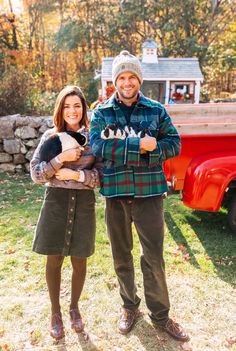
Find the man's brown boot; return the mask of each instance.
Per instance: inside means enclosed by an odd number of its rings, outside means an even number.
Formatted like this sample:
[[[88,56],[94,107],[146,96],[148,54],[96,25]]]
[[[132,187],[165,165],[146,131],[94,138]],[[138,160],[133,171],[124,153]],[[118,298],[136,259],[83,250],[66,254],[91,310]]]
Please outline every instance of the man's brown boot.
[[[173,320],[169,318],[165,324],[163,325],[158,325],[158,324],[154,322],[154,325],[156,325],[164,331],[166,332],[174,338],[180,341],[181,341],[185,342],[190,340],[190,338],[187,334],[182,326]]]
[[[120,319],[118,325],[119,332],[122,334],[126,334],[131,331],[131,330],[135,323],[137,319],[141,314],[141,313],[138,309],[132,310],[127,309],[123,308],[122,311]]]

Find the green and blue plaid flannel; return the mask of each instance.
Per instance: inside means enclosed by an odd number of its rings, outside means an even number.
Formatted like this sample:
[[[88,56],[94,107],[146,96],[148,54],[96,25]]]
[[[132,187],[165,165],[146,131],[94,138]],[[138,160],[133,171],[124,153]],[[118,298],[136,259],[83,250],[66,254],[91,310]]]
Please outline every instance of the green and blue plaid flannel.
[[[162,166],[162,162],[169,158],[177,156],[180,151],[181,143],[180,138],[176,129],[173,125],[171,119],[166,110],[159,102],[147,98],[140,92],[139,99],[131,115],[130,122],[131,126],[140,128],[141,125],[145,125],[148,129],[150,134],[157,139],[157,146],[155,150],[147,153],[146,157],[140,154],[140,137],[128,137],[124,140],[118,139],[109,139],[105,140],[101,138],[101,131],[109,124],[118,124],[123,129],[127,124],[126,119],[116,100],[115,94],[104,104],[97,107],[93,112],[91,120],[90,142],[95,156],[103,158],[104,162],[102,185],[100,192],[106,197],[134,196],[138,198],[156,196],[168,191],[168,187]]]

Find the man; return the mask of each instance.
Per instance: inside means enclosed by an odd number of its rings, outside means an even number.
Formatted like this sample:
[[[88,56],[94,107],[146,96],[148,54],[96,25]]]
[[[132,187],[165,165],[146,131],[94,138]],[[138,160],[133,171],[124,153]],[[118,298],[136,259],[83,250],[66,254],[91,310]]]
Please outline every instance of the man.
[[[133,245],[131,225],[133,221],[136,228],[142,248],[141,259],[141,267],[143,275],[146,305],[151,312],[150,317],[154,324],[158,326],[180,341],[187,341],[189,338],[180,325],[168,317],[170,307],[166,282],[163,255],[164,221],[163,210],[163,194],[168,191],[166,179],[162,169],[162,162],[167,159],[178,155],[180,151],[180,138],[165,109],[159,102],[147,98],[139,91],[143,80],[141,66],[139,60],[127,51],[123,51],[113,60],[112,73],[112,78],[116,91],[106,103],[97,107],[93,113],[91,125],[91,143],[94,154],[104,159],[103,180],[101,192],[106,198],[106,222],[111,245],[114,264],[120,287],[120,294],[123,301],[122,313],[119,322],[119,331],[123,334],[127,334],[132,328],[140,313],[138,308],[140,303],[135,283],[132,250]],[[127,134],[125,138],[105,138],[104,129],[110,125],[116,125]],[[140,132],[145,136],[140,138]],[[129,136],[128,131],[133,131]],[[116,133],[120,135],[125,133]]]

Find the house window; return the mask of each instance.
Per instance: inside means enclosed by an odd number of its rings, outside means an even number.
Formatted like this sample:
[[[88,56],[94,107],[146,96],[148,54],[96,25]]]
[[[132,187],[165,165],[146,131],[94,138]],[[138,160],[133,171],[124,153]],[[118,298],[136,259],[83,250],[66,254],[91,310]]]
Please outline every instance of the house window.
[[[188,93],[189,93],[189,85],[181,84],[176,84],[175,87],[175,92],[183,94]]]
[[[177,101],[175,102],[180,102],[189,101],[193,100],[193,94],[190,90],[190,84],[186,84],[183,83],[179,84],[174,84],[174,87],[172,95],[172,100]]]
[[[154,49],[148,48],[147,51],[147,55],[153,55],[154,53]]]

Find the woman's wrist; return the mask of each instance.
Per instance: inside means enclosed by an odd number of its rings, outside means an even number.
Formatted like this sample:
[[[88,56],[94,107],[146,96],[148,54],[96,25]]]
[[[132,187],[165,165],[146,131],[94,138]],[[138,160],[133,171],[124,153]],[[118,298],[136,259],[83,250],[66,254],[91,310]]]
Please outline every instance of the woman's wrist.
[[[63,163],[64,162],[63,155],[61,152],[60,154],[55,157],[59,160],[60,163]]]
[[[59,157],[60,156],[57,156],[54,158],[57,164],[62,164],[63,163]]]
[[[83,171],[82,170],[75,172],[77,173],[76,178],[77,181],[80,182],[84,182],[85,178],[85,175]]]

